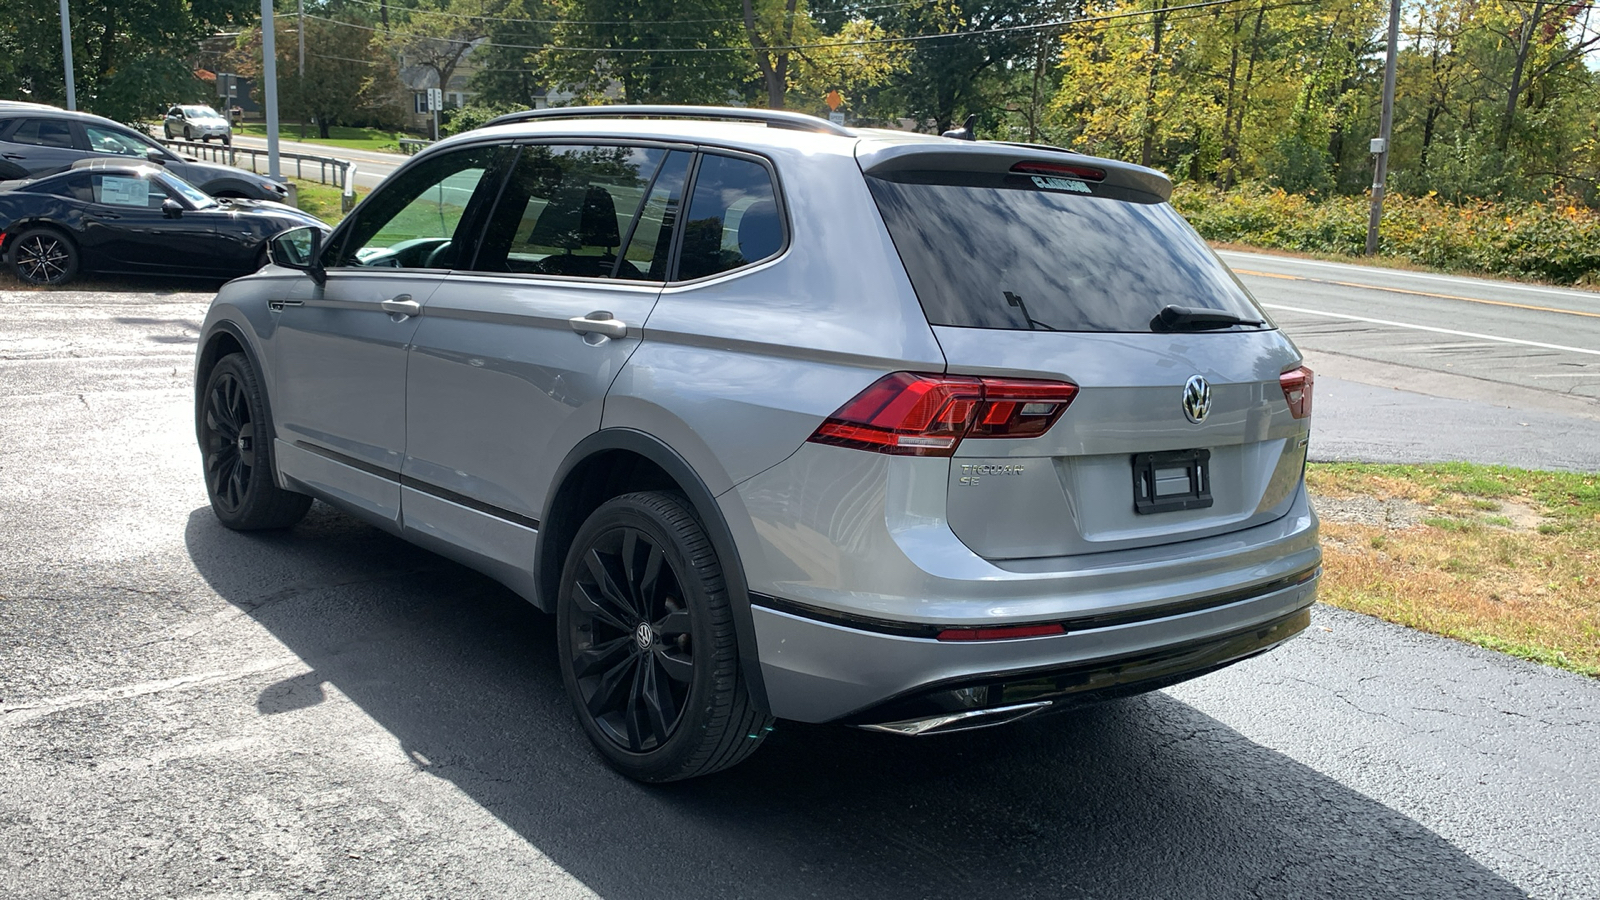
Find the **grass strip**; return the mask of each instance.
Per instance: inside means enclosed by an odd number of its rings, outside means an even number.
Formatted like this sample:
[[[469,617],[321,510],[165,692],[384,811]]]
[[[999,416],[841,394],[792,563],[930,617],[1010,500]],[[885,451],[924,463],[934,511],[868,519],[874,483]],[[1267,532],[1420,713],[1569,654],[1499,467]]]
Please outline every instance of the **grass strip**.
[[[280,140],[310,143],[341,148],[385,152],[399,152],[399,138],[410,136],[403,133],[382,131],[378,129],[337,126],[330,127],[330,138],[321,138],[315,125],[306,128],[303,139],[298,124],[280,124],[279,131]],[[267,136],[267,128],[263,123],[248,122],[234,125],[235,133],[262,138]]]
[[[334,225],[341,221],[346,214],[341,207],[341,191],[338,187],[301,179],[289,179],[295,184],[298,208],[317,217],[330,225]],[[370,192],[369,188],[357,186],[356,193],[358,201]]]
[[[1322,521],[1325,575],[1319,598],[1325,603],[1586,675],[1600,677],[1600,474],[1547,472],[1460,463],[1416,465],[1329,463],[1308,466],[1307,480]]]

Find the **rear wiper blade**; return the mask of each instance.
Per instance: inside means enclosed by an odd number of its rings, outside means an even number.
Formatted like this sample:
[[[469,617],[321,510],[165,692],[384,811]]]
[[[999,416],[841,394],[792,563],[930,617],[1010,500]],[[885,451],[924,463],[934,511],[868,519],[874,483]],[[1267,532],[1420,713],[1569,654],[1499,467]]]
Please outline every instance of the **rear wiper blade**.
[[[1206,308],[1166,305],[1152,318],[1150,325],[1153,331],[1161,332],[1172,331],[1192,331],[1217,329],[1240,325],[1261,326],[1266,323],[1262,320],[1244,318],[1229,312]]]

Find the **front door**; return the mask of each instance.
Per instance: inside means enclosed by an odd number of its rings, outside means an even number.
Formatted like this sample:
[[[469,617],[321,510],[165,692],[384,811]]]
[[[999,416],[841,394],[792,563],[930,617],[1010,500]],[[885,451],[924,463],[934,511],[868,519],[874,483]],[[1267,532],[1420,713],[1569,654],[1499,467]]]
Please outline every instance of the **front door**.
[[[492,178],[486,178],[502,148],[479,145],[420,159],[381,186],[332,237],[324,257],[326,283],[303,278],[286,298],[270,304],[278,321],[269,343],[275,377],[272,398],[279,464],[286,477],[341,500],[382,526],[398,529],[400,522],[399,477],[405,445],[405,396],[408,347],[428,303],[462,247],[471,245]]]
[[[499,574],[518,587],[512,569],[530,566],[534,538],[552,475],[571,447],[599,428],[605,392],[641,339],[641,329],[660,293],[690,154],[661,148],[561,145],[523,146],[488,223],[471,271],[457,271],[432,299],[414,341],[408,376],[404,507],[406,530],[463,548],[479,563],[502,564]]]

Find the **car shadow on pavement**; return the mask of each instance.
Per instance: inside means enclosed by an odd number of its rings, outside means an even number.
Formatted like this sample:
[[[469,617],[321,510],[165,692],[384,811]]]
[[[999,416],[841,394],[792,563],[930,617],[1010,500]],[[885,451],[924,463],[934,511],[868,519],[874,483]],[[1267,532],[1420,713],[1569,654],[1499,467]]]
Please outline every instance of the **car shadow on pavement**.
[[[490,580],[318,504],[303,523],[283,533],[244,535],[224,530],[205,507],[190,514],[186,545],[199,572],[222,597],[251,616],[315,671],[267,687],[256,701],[261,715],[287,715],[322,702],[326,683],[386,729],[425,772],[449,782],[600,896],[613,900],[676,897],[1068,898],[1327,897],[1521,897],[1525,895],[1426,827],[1162,693],[998,729],[921,740],[780,722],[762,750],[734,770],[687,783],[644,787],[613,774],[592,751],[569,708],[556,664],[553,620]]]

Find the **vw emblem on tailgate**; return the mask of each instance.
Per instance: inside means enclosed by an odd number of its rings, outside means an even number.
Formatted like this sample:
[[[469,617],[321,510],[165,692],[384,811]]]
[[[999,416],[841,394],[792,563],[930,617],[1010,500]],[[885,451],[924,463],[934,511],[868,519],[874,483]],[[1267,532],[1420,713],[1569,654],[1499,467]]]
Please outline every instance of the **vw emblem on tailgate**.
[[[1186,382],[1183,392],[1182,405],[1184,413],[1190,422],[1198,424],[1205,420],[1209,413],[1211,401],[1210,386],[1204,378],[1198,375],[1194,375]]]

